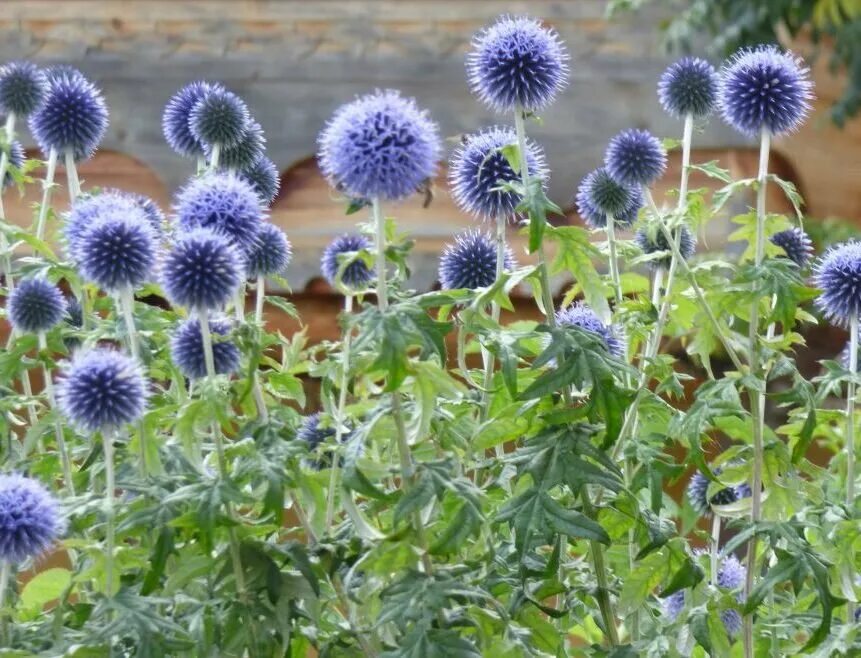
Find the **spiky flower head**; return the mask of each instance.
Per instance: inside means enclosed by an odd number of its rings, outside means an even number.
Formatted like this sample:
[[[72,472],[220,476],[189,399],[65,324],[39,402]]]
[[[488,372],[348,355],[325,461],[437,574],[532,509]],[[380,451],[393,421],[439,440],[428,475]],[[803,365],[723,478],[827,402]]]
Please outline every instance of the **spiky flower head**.
[[[736,590],[742,586],[746,576],[746,569],[734,555],[730,554],[722,557],[719,564],[716,583],[721,589]],[[664,611],[669,620],[675,621],[685,606],[685,590],[678,590],[664,600]],[[735,610],[729,609],[721,612],[721,620],[726,630],[730,636],[737,635],[741,628],[742,622],[741,615]],[[742,601],[741,593],[736,593],[736,599]]]
[[[62,293],[55,285],[40,277],[23,278],[10,294],[7,303],[8,320],[17,333],[36,333],[45,332],[49,330],[61,321],[66,310],[66,302]]]
[[[13,114],[17,117],[23,118],[28,116],[38,109],[44,100],[47,91],[48,81],[44,72],[32,62],[26,61],[8,62],[0,67],[0,114]]]
[[[722,116],[728,124],[743,134],[754,136],[765,130],[775,136],[795,131],[803,122],[811,110],[810,101],[813,97],[813,85],[810,79],[810,71],[800,59],[772,45],[739,50],[722,69],[719,90],[719,100]]]
[[[797,226],[774,234],[770,239],[772,243],[782,248],[786,254],[786,256],[800,268],[804,268],[810,260],[813,254],[813,244],[807,233]]]
[[[229,149],[237,145],[246,135],[249,127],[250,115],[245,102],[237,95],[221,87],[212,87],[193,105],[188,116],[189,127],[194,138],[205,146],[219,145],[223,149]]]
[[[86,194],[79,197],[65,217],[63,231],[71,258],[76,261],[81,260],[78,253],[83,235],[98,222],[108,218],[127,217],[148,222],[143,211],[132,195],[117,189],[109,188],[97,194]]]
[[[325,249],[321,261],[321,271],[331,285],[336,286],[338,282],[338,274],[344,259],[360,251],[369,251],[372,247],[371,241],[363,235],[357,234],[344,234],[334,239]],[[374,273],[362,258],[354,258],[344,269],[341,275],[340,283],[347,288],[353,290],[360,290],[366,287],[374,278]]]
[[[181,89],[170,99],[165,107],[162,119],[162,128],[165,139],[170,147],[182,157],[202,157],[204,153],[204,146],[192,132],[189,122],[191,110],[200,100],[210,92],[214,90],[225,91],[220,84],[203,81],[194,81]]]
[[[835,324],[848,326],[852,318],[857,318],[861,310],[861,242],[852,240],[835,246],[828,250],[814,268],[814,284],[823,291],[816,300],[816,304],[826,317]]]
[[[595,229],[606,228],[608,215],[613,216],[616,227],[629,228],[636,220],[643,203],[641,187],[624,185],[617,182],[608,174],[606,169],[602,167],[590,172],[580,184],[576,197],[576,201],[579,213],[590,228]]]
[[[717,491],[709,499],[708,492],[711,481],[699,471],[695,471],[690,480],[686,492],[689,501],[693,509],[703,518],[711,518],[713,505],[728,505],[751,495],[751,488],[745,483],[726,487]],[[719,467],[711,469],[715,476],[719,476],[723,470]]]
[[[280,275],[285,271],[292,257],[292,247],[284,231],[269,222],[263,222],[261,228],[257,246],[247,255],[246,264],[246,277],[253,280],[259,276]]]
[[[321,414],[319,412],[308,415],[304,420],[296,435],[296,439],[308,445],[309,451],[313,451],[330,438],[335,436],[336,432],[334,428],[324,428],[320,426]]]
[[[65,295],[66,309],[64,320],[66,326],[74,330],[80,330],[83,326],[83,310],[81,305],[77,298],[73,294]],[[72,336],[66,335],[63,339],[64,344],[69,352],[77,348],[82,342],[78,336]]]
[[[19,564],[29,558],[39,557],[51,548],[58,537],[65,529],[65,523],[57,500],[40,481],[15,473],[0,475],[0,561],[12,564]]]
[[[517,136],[511,128],[495,126],[465,137],[459,147],[454,151],[449,164],[449,182],[453,198],[461,209],[483,219],[494,220],[500,217],[510,218],[522,200],[522,195],[510,190],[500,189],[505,183],[520,182],[520,173],[514,170],[503,152],[503,148],[517,143]],[[543,150],[532,141],[527,141],[526,156],[527,170],[531,179],[541,179],[545,186],[548,173]]]
[[[198,319],[188,319],[181,323],[176,329],[171,338],[170,345],[171,356],[174,363],[185,377],[192,380],[202,378],[207,375],[201,327]],[[229,337],[231,324],[223,318],[209,318],[209,326],[212,336],[212,350],[215,374],[230,374],[239,370],[240,360],[240,349]]]
[[[664,173],[667,163],[666,152],[660,141],[647,130],[629,129],[618,134],[610,140],[605,155],[605,167],[610,176],[621,184],[631,186],[647,186],[652,184]]]
[[[219,156],[218,165],[220,169],[227,169],[237,171],[252,166],[265,152],[266,141],[262,127],[257,121],[250,119],[245,133],[241,139],[231,147],[222,149]],[[205,148],[207,158],[211,158],[212,150],[211,144],[206,143]]]
[[[119,351],[103,348],[98,348],[77,354],[66,367],[58,387],[58,401],[61,412],[73,424],[85,431],[111,431],[140,418],[144,411],[148,395],[148,385],[137,363]]]
[[[695,118],[702,118],[710,115],[716,105],[719,80],[718,74],[710,63],[700,58],[687,56],[669,66],[662,75],[658,84],[658,95],[661,106],[669,114],[677,118],[683,118],[689,115]]]
[[[101,91],[81,74],[64,72],[50,77],[46,95],[43,103],[29,118],[29,129],[43,153],[47,154],[53,149],[61,154],[71,150],[76,160],[85,160],[91,157],[105,134],[108,124],[108,109]]]
[[[589,306],[581,302],[576,302],[556,312],[556,321],[559,326],[575,326],[598,335],[602,339],[610,354],[618,357],[622,356],[624,349],[624,337],[619,329],[614,326],[606,326]]]
[[[11,168],[19,170],[22,168],[26,160],[26,153],[21,143],[17,141],[13,141],[9,146],[8,162]],[[0,189],[14,185],[15,181],[11,173],[11,171],[7,170],[4,177],[2,186],[0,186]]]
[[[271,205],[278,193],[280,186],[280,174],[274,162],[265,156],[261,156],[250,166],[238,172],[239,177],[249,183],[257,194],[263,204],[267,206]]]
[[[81,234],[76,254],[79,269],[83,278],[112,293],[136,289],[150,279],[157,252],[157,238],[143,210],[138,209],[138,216],[114,215],[103,217]]]
[[[239,253],[226,238],[208,229],[195,229],[178,237],[165,257],[161,271],[164,290],[173,303],[200,311],[219,309],[230,300],[241,284],[244,265]]]
[[[438,128],[425,111],[419,108],[413,99],[403,97],[398,91],[386,90],[362,96],[338,109],[318,137],[318,157],[321,169],[334,185],[350,197],[368,199],[399,200],[414,194],[435,174],[441,150]]]
[[[207,228],[225,237],[243,253],[247,254],[258,245],[259,234],[265,213],[259,197],[249,183],[230,172],[208,174],[193,179],[177,194],[175,208],[179,228],[185,232],[197,228]]]
[[[439,279],[443,289],[474,289],[488,287],[495,283],[497,258],[495,241],[486,232],[471,230],[455,236],[455,242],[446,246],[440,259],[439,270]],[[514,257],[510,249],[505,249],[504,270],[510,271],[516,267]]]
[[[663,233],[655,227],[645,227],[639,229],[635,235],[635,241],[644,254],[650,255],[660,252],[664,254],[649,261],[649,266],[653,269],[668,268],[672,259],[671,247]],[[690,230],[683,225],[680,229],[681,233],[679,244],[679,252],[686,261],[694,254],[696,247],[696,241]]]
[[[556,31],[529,17],[500,16],[495,23],[485,28],[474,36],[471,50],[466,59],[467,78],[471,89],[484,104],[499,113],[509,113],[518,108],[528,111],[538,111],[548,106],[567,84],[569,76],[568,53]]]

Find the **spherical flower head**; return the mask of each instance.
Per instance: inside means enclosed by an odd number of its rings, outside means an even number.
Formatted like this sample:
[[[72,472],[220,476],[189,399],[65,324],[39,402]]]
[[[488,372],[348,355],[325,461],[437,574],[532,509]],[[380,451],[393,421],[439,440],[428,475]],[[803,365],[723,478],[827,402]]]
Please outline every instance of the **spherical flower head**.
[[[613,216],[616,227],[628,228],[637,220],[639,210],[644,203],[641,188],[619,184],[607,172],[605,168],[598,168],[587,175],[580,184],[576,197],[579,214],[591,229],[606,229],[608,215]]]
[[[292,247],[285,233],[278,227],[268,222],[263,222],[261,227],[258,244],[248,255],[246,261],[246,277],[252,279],[262,276],[280,275],[285,271],[292,257]]]
[[[463,288],[472,290],[492,286],[496,279],[497,249],[495,241],[486,233],[479,231],[468,231],[456,236],[453,244],[447,245],[440,259],[439,272],[439,279],[443,289],[458,289]],[[506,248],[504,260],[504,269],[509,272],[516,266],[512,252]]]
[[[635,241],[643,253],[647,255],[662,252],[664,255],[648,261],[651,269],[668,268],[672,259],[671,247],[662,231],[658,230],[653,233],[653,229],[641,228],[635,233]],[[679,246],[679,252],[686,261],[694,254],[696,247],[696,241],[690,230],[683,226],[678,230],[682,231]]]
[[[108,109],[100,90],[79,73],[62,73],[50,77],[44,102],[29,118],[29,128],[43,153],[48,154],[52,148],[61,154],[72,150],[75,160],[84,160],[91,157],[106,132],[108,124]]]
[[[752,136],[766,130],[773,135],[779,135],[794,131],[803,123],[811,108],[810,101],[813,97],[810,72],[801,59],[774,46],[762,46],[754,49],[742,49],[734,55],[722,70],[719,91],[719,100],[722,116],[727,123],[741,133]]]
[[[83,325],[83,310],[79,301],[74,295],[65,295],[66,307],[64,318],[65,325],[70,328],[78,330],[82,329]],[[64,336],[63,341],[66,348],[70,352],[80,346],[82,341],[76,336]]]
[[[17,141],[13,141],[9,146],[8,162],[11,167],[20,170],[23,166],[26,160],[26,153],[21,143]],[[0,186],[0,189],[7,187],[12,186],[15,182],[11,172],[7,170],[4,177],[2,186]]]
[[[555,315],[557,324],[561,326],[575,326],[598,335],[603,341],[611,355],[618,357],[622,356],[624,350],[623,337],[618,329],[612,326],[608,326],[603,323],[589,306],[581,302],[576,302],[563,309],[558,310]]]
[[[690,479],[686,492],[689,501],[693,509],[703,518],[711,518],[713,505],[729,505],[743,498],[750,497],[751,493],[750,486],[744,483],[720,489],[709,498],[708,491],[710,484],[710,480],[697,470]],[[719,476],[722,471],[720,467],[712,469],[715,476]]]
[[[813,244],[807,233],[800,228],[795,227],[774,234],[770,239],[772,243],[782,248],[786,254],[786,256],[800,268],[804,268],[810,260],[813,254]]]
[[[35,333],[46,332],[56,325],[61,321],[66,310],[66,301],[61,291],[53,284],[42,278],[35,277],[22,279],[9,296],[7,303],[8,319],[13,328],[19,333]]]
[[[338,276],[343,260],[350,255],[363,250],[369,251],[372,247],[371,241],[363,235],[355,234],[345,234],[334,239],[325,249],[321,261],[321,269],[323,274],[332,286],[338,285]],[[353,290],[362,290],[373,280],[375,275],[363,259],[355,258],[345,267],[341,273],[340,283],[347,288]]]
[[[732,590],[738,590],[742,587],[746,577],[746,568],[733,554],[723,556],[718,570],[717,579],[717,585],[721,588]],[[733,637],[740,632],[742,625],[742,619],[739,612],[732,609],[721,611],[721,619],[728,634]],[[736,599],[740,602],[744,599],[740,590],[736,595]]]
[[[173,303],[200,311],[220,309],[235,294],[241,282],[244,266],[239,252],[222,236],[207,229],[197,229],[179,236],[165,257],[162,266],[162,278],[164,290]]]
[[[76,255],[80,272],[83,278],[112,293],[136,289],[150,279],[157,252],[157,238],[143,211],[138,209],[138,216],[120,215],[107,216],[99,220],[81,235]]]
[[[271,205],[278,193],[280,186],[280,174],[274,162],[265,156],[261,156],[250,166],[238,172],[239,177],[251,185],[263,204],[267,206]]]
[[[262,127],[255,120],[250,119],[245,135],[238,142],[231,147],[221,150],[218,162],[219,169],[241,170],[251,166],[264,154],[266,142]],[[208,143],[204,145],[207,158],[211,158],[212,146]]]
[[[814,284],[823,291],[816,301],[816,305],[831,322],[847,327],[853,317],[857,318],[861,310],[861,241],[850,241],[830,248],[814,268]]]
[[[229,149],[237,145],[246,135],[250,121],[250,114],[244,101],[237,95],[220,87],[213,87],[194,104],[188,116],[189,126],[192,134],[197,141],[206,146],[218,145],[223,149]]]
[[[0,475],[0,560],[13,564],[18,564],[29,558],[39,557],[51,548],[59,535],[65,530],[65,524],[57,500],[42,483],[32,478],[15,473]]]
[[[257,247],[261,226],[265,213],[259,198],[250,184],[233,173],[211,173],[201,177],[192,179],[178,194],[175,205],[179,228],[185,232],[197,228],[207,228],[225,237],[243,253],[247,254]]]
[[[47,91],[48,81],[44,72],[32,62],[25,61],[9,62],[0,67],[0,114],[13,114],[17,117],[23,118],[28,116],[38,109],[44,100]]]
[[[336,432],[334,428],[326,428],[320,427],[321,415],[318,411],[306,417],[302,425],[296,435],[296,439],[306,444],[311,452],[315,450],[328,439],[335,436]]]
[[[513,129],[502,127],[493,127],[467,136],[453,154],[449,166],[449,182],[454,200],[461,209],[483,219],[494,220],[500,217],[511,217],[522,200],[522,196],[512,191],[500,189],[505,183],[520,182],[520,174],[513,169],[501,149],[517,142],[517,137]],[[540,178],[546,186],[547,170],[543,150],[533,142],[527,141],[526,155],[527,171],[532,179]]]
[[[201,81],[195,81],[182,88],[170,99],[165,107],[162,119],[162,128],[165,139],[170,147],[182,157],[199,157],[204,155],[204,146],[192,132],[189,123],[189,118],[192,108],[205,96],[211,91],[215,90],[224,91],[222,85]]]
[[[144,411],[148,394],[148,385],[137,363],[119,351],[102,348],[97,348],[77,355],[67,366],[58,388],[58,401],[61,412],[73,424],[85,431],[111,431],[139,419]]]
[[[80,261],[79,250],[81,241],[85,233],[97,223],[105,219],[128,216],[141,221],[147,221],[134,197],[120,190],[108,188],[95,195],[84,195],[78,198],[69,212],[65,215],[64,228],[64,234],[68,248],[69,255],[76,261]]]
[[[711,114],[716,104],[719,81],[719,77],[713,66],[703,59],[695,57],[685,57],[666,68],[658,83],[658,95],[661,106],[669,114],[677,118],[683,118],[689,115],[695,118],[703,118]]]
[[[192,380],[202,378],[207,375],[202,336],[199,319],[190,319],[181,323],[174,332],[170,342],[171,358],[185,377]],[[240,360],[240,351],[237,345],[229,339],[223,340],[230,334],[231,324],[226,320],[218,318],[209,320],[209,327],[213,337],[212,344],[213,361],[216,374],[230,374],[239,370]]]
[[[610,176],[621,184],[629,186],[648,186],[655,182],[664,173],[667,163],[666,153],[660,141],[647,130],[629,129],[618,134],[609,142],[605,156],[605,167]]]
[[[518,108],[528,111],[538,111],[548,106],[567,84],[569,75],[568,63],[569,55],[555,30],[547,28],[538,21],[527,17],[502,16],[492,25],[484,29],[474,37],[471,50],[466,59],[467,78],[471,90],[489,107],[499,113],[509,113]]]
[[[398,91],[386,90],[362,96],[338,109],[318,138],[318,157],[321,170],[337,188],[353,198],[392,200],[399,200],[414,194],[435,174],[441,148],[438,127],[430,119],[426,111],[420,109],[413,99],[402,97]]]

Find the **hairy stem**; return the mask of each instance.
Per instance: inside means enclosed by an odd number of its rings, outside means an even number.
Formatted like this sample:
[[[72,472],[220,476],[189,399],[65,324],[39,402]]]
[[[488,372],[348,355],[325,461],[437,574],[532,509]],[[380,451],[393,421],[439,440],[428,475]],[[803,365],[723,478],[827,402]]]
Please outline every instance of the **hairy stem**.
[[[620,273],[615,232],[615,219],[611,214],[607,214],[606,219],[606,230],[609,252],[609,265],[611,281],[613,286],[615,301],[617,311],[622,302],[623,298]]]
[[[256,291],[255,304],[255,320],[259,325],[263,320],[263,315],[265,295],[265,276],[259,275],[256,280],[255,293]]]
[[[212,145],[209,161],[209,166],[208,170],[212,172],[216,171],[218,167],[220,157],[221,147],[220,143],[216,143]]]
[[[846,442],[847,464],[846,487],[846,505],[850,518],[854,516],[855,496],[855,432],[854,423],[856,396],[856,385],[854,379],[858,369],[859,318],[855,314],[850,321],[850,361],[849,368],[852,376],[847,386],[846,413]]]
[[[56,149],[50,148],[45,177],[42,183],[42,197],[37,221],[36,234],[37,239],[41,240],[44,239],[45,227],[50,207],[58,158],[58,153]]]
[[[66,172],[68,190],[70,205],[73,205],[81,193],[81,188],[73,152],[71,149],[67,149],[64,154],[64,160]]]
[[[327,532],[331,529],[334,517],[335,502],[339,488],[340,474],[340,449],[346,422],[345,412],[349,379],[350,355],[352,336],[352,329],[348,327],[344,333],[342,341],[342,365],[336,413],[335,445],[330,472],[330,478],[326,506],[325,525]],[[352,313],[353,299],[352,294],[346,294],[344,302],[344,313],[347,317]],[[341,496],[352,496],[351,492],[343,491]]]
[[[252,378],[252,393],[258,413],[258,415],[263,422],[268,422],[269,416],[268,410],[263,395],[260,379],[259,368],[255,368]],[[258,327],[262,330],[264,301],[265,295],[265,278],[261,275],[256,278],[255,317],[255,321]]]
[[[115,511],[114,507],[116,488],[114,466],[114,445],[115,431],[106,429],[102,434],[106,485],[104,505],[106,524],[105,553],[105,572],[106,596],[111,599],[114,594],[115,521]]]
[[[764,459],[764,425],[765,381],[761,381],[763,391],[749,390],[750,410],[753,421],[753,456],[752,495],[750,521],[755,525],[761,520],[762,506],[762,475]],[[761,266],[764,254],[766,207],[766,195],[770,141],[770,134],[766,129],[761,132],[756,213],[755,264],[757,268]],[[749,364],[751,376],[760,378],[759,329],[759,315],[760,299],[755,299],[751,306],[749,325]],[[747,569],[744,587],[744,600],[748,599],[752,592],[755,578],[757,541],[755,535],[748,541],[746,564]],[[743,618],[743,638],[745,658],[754,658],[754,645],[753,612]]]
[[[491,400],[490,389],[492,385],[495,363],[495,358],[493,353],[482,347],[482,354],[485,366],[480,415],[480,421],[485,422],[489,415]],[[496,263],[495,282],[503,276],[506,246],[506,232],[507,217],[501,216],[496,219]],[[491,304],[491,319],[498,324],[500,316],[500,305],[494,300]],[[503,457],[504,449],[501,444],[496,446],[496,454],[498,458]]]
[[[713,512],[711,535],[710,558],[710,582],[713,586],[717,584],[719,565],[720,537],[722,521],[720,517]]]
[[[3,193],[5,189],[5,179],[9,164],[9,155],[14,136],[16,117],[11,111],[6,118],[4,129],[5,130],[6,146],[0,154],[0,224],[4,224],[6,220],[5,209],[3,202]],[[0,273],[4,278],[8,292],[14,291],[14,282],[12,273],[11,256],[10,246],[6,237],[5,233],[0,232]]]
[[[7,616],[3,610],[6,606],[7,597],[11,579],[12,567],[10,561],[3,559],[0,563],[0,646],[6,647],[10,646],[8,622]]]
[[[57,408],[56,398],[53,386],[52,374],[43,361],[42,369],[45,391],[50,405],[55,414],[54,421],[54,428],[55,438],[63,472],[65,487],[71,495],[75,496],[75,489],[72,477],[72,472],[70,455],[64,439],[64,434],[61,420],[56,412]],[[39,332],[38,336],[39,348],[42,352],[47,351],[47,342],[45,332]]]

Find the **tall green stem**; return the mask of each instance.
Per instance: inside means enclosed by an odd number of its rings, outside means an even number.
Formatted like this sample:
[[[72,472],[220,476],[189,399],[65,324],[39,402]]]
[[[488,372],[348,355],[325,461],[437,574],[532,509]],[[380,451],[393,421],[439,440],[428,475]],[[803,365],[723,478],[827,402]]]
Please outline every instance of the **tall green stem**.
[[[611,280],[613,287],[616,306],[617,311],[622,303],[623,298],[615,232],[615,219],[609,212],[606,217],[606,229],[609,252],[609,264]]]
[[[856,314],[850,321],[850,361],[849,368],[852,376],[847,386],[846,413],[846,443],[847,463],[846,486],[846,497],[845,501],[850,518],[854,517],[855,497],[855,433],[854,422],[856,398],[856,385],[854,379],[858,369],[859,318]]]
[[[219,162],[221,149],[221,145],[215,142],[212,146],[210,154],[209,164],[208,171],[213,172],[217,170]]]
[[[142,364],[140,353],[140,345],[134,318],[134,293],[131,287],[125,287],[117,293],[117,302],[125,327],[130,351],[135,361]],[[138,429],[139,459],[139,466],[142,477],[146,478],[148,474],[148,448],[144,422],[140,420],[137,425]]]
[[[332,460],[329,487],[327,494],[325,525],[327,531],[331,528],[334,518],[335,502],[339,487],[340,465],[340,449],[346,422],[345,412],[349,379],[350,355],[352,336],[352,330],[348,327],[344,332],[341,357],[342,361],[342,367],[340,380],[336,414],[335,446]],[[344,304],[344,313],[347,317],[352,313],[353,299],[352,294],[346,294]],[[341,496],[351,496],[351,492],[345,491]]]
[[[260,381],[259,368],[255,368],[252,377],[252,392],[260,419],[264,422],[268,422],[269,416],[268,409],[265,402]],[[256,278],[255,303],[255,320],[256,324],[261,331],[265,331],[263,324],[263,313],[265,294],[265,278],[261,275]]]
[[[486,421],[489,415],[491,400],[490,390],[492,386],[495,362],[494,354],[488,350],[482,347],[482,354],[484,362],[484,375],[480,416],[480,422]],[[499,215],[496,219],[496,260],[495,283],[502,277],[504,270],[506,246],[506,230],[507,218]],[[491,317],[494,323],[498,323],[500,318],[500,304],[494,300],[491,304]],[[502,458],[504,452],[503,445],[496,445],[496,456]]]
[[[0,154],[0,224],[5,224],[6,218],[2,195],[5,189],[5,179],[9,164],[9,155],[14,136],[16,118],[15,113],[11,112],[7,115],[4,128],[7,143]],[[14,283],[12,272],[10,246],[6,237],[5,233],[0,232],[0,270],[5,280],[8,291],[14,290]]]
[[[81,188],[73,152],[71,149],[66,149],[64,156],[64,160],[66,172],[68,190],[70,205],[73,205],[81,193]]]
[[[722,524],[720,516],[713,512],[711,535],[710,558],[710,583],[716,586],[718,579],[720,542],[721,525]]]
[[[762,475],[764,459],[764,425],[765,381],[761,381],[761,391],[749,389],[750,410],[753,423],[753,465],[751,507],[750,521],[755,525],[761,520],[762,509]],[[770,134],[767,129],[761,132],[756,213],[755,256],[755,267],[760,268],[764,257],[766,208],[766,195],[770,141]],[[751,377],[760,378],[759,329],[759,321],[760,299],[755,299],[751,306],[749,325],[749,365]],[[756,569],[756,558],[757,542],[755,534],[748,543],[746,565],[747,569],[744,587],[744,599],[749,598],[753,589]],[[745,658],[754,658],[753,612],[743,619],[743,634]]]
[[[7,597],[11,579],[12,565],[8,560],[2,560],[0,566],[0,646],[5,647],[10,646],[9,639],[7,615],[3,611],[6,605]]]
[[[57,407],[56,398],[53,387],[52,375],[43,361],[42,366],[42,371],[44,383],[44,388],[50,405],[55,415],[54,420],[54,426],[55,438],[63,472],[65,487],[71,495],[75,495],[75,489],[72,477],[71,460],[64,438],[64,434],[62,424],[57,412]],[[47,340],[44,332],[39,332],[38,337],[38,342],[40,351],[45,352],[47,349]]]
[[[105,429],[102,434],[106,485],[104,507],[106,522],[105,555],[105,572],[106,596],[111,599],[114,594],[114,568],[115,546],[115,498],[116,488],[114,466],[114,445],[115,431]]]
[[[45,177],[42,183],[42,197],[37,221],[36,234],[37,239],[41,240],[44,239],[45,227],[51,201],[58,158],[58,153],[56,149],[50,148]]]

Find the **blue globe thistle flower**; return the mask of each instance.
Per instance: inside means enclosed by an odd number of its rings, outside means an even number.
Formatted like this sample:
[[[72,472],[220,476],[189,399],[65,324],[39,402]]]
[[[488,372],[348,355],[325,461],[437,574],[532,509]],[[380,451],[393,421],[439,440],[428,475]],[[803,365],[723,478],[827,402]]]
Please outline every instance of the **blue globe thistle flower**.
[[[631,186],[649,186],[664,174],[667,163],[666,153],[660,141],[647,130],[629,129],[620,133],[610,140],[605,155],[605,167],[610,176],[621,184]]]
[[[103,217],[81,234],[76,253],[79,269],[83,278],[112,293],[139,287],[150,278],[157,253],[157,241],[156,236],[143,211],[139,210],[139,216],[117,215]]]
[[[258,244],[248,255],[246,261],[246,277],[253,280],[259,276],[281,275],[286,269],[292,257],[292,247],[284,231],[269,222],[263,222],[261,227]]]
[[[693,509],[703,518],[708,518],[712,516],[712,505],[727,505],[752,495],[749,484],[743,483],[718,490],[709,500],[708,493],[710,481],[702,472],[696,471],[690,479],[686,492],[689,501]],[[723,470],[719,467],[712,469],[715,476],[719,476]]]
[[[80,330],[83,326],[83,310],[81,305],[77,298],[73,295],[65,295],[66,311],[64,317],[64,321],[67,326],[73,329]],[[64,336],[63,341],[65,346],[70,352],[81,344],[82,341],[76,336]]]
[[[222,307],[237,291],[242,280],[243,264],[240,254],[224,237],[207,229],[197,229],[179,236],[165,257],[162,266],[162,277],[164,290],[173,303],[200,311],[217,309]]]
[[[45,332],[49,330],[61,321],[66,310],[66,301],[61,291],[53,284],[42,278],[35,277],[22,279],[9,296],[7,303],[8,319],[13,328],[19,333],[36,333]]]
[[[794,131],[801,125],[810,111],[813,85],[809,78],[810,72],[801,59],[774,46],[762,46],[754,49],[743,49],[737,52],[724,67],[721,73],[719,96],[720,109],[725,121],[739,132],[754,137],[764,130],[775,136]]]
[[[861,241],[850,241],[830,248],[814,268],[814,283],[823,292],[816,300],[816,304],[828,319],[838,325],[848,326],[851,319],[861,314]]]
[[[317,412],[306,417],[303,423],[297,432],[296,439],[308,445],[309,451],[315,450],[328,439],[336,435],[336,430],[330,427],[324,428],[320,428],[321,413]]]
[[[257,121],[250,118],[245,135],[232,147],[221,149],[218,164],[220,169],[242,170],[255,164],[264,154],[266,141],[262,127]],[[207,158],[211,157],[212,145],[208,143],[204,145]]]
[[[200,323],[198,319],[190,319],[181,323],[173,333],[170,343],[171,358],[185,377],[189,379],[200,379],[207,375]],[[229,321],[213,317],[209,322],[209,327],[214,339],[212,343],[213,360],[216,374],[230,374],[237,371],[240,364],[240,351],[237,345],[230,340],[221,340],[217,338],[229,336],[231,328]]]
[[[111,349],[97,348],[77,355],[66,367],[66,371],[58,386],[58,402],[61,412],[71,423],[88,432],[113,430],[140,418],[143,414],[148,396],[148,385],[137,363],[123,353]]]
[[[237,95],[221,87],[212,87],[193,105],[188,116],[188,122],[192,134],[204,147],[218,145],[223,149],[228,149],[237,145],[246,135],[249,127],[250,115],[245,102]]]
[[[369,239],[362,235],[356,234],[344,234],[334,239],[325,249],[321,261],[321,271],[331,285],[336,286],[338,273],[341,266],[341,258],[362,250],[370,251],[373,245]],[[360,290],[366,287],[376,276],[363,259],[356,258],[346,266],[341,274],[341,283],[346,287],[353,290]]]
[[[467,231],[456,236],[454,243],[446,246],[440,259],[439,272],[439,279],[443,289],[476,289],[490,286],[495,282],[497,258],[495,241],[489,234],[479,231]],[[505,248],[504,269],[509,272],[516,266],[512,250]]]
[[[430,120],[426,111],[420,109],[413,99],[405,98],[398,91],[388,90],[362,96],[338,109],[318,138],[319,152],[318,156],[321,169],[334,185],[351,197],[370,199],[376,197],[386,200],[399,200],[414,194],[435,174],[441,148],[437,125]]]
[[[647,255],[661,252],[666,255],[648,261],[651,269],[668,268],[672,259],[671,247],[662,231],[657,230],[653,228],[640,228],[635,235],[635,241],[643,253]],[[690,230],[683,225],[679,230],[681,230],[681,238],[679,244],[679,252],[686,261],[695,253],[696,241]]]
[[[63,230],[69,253],[73,260],[80,261],[78,253],[83,236],[93,225],[106,218],[132,217],[141,221],[146,221],[141,209],[131,196],[119,190],[109,188],[96,195],[85,194],[78,198],[70,210],[65,216]]]
[[[20,170],[23,166],[26,160],[26,153],[21,143],[17,141],[13,141],[9,147],[8,162],[11,167]],[[4,188],[14,185],[15,181],[10,171],[6,170],[2,186]]]
[[[162,119],[162,128],[165,139],[170,147],[182,157],[198,157],[204,155],[204,146],[192,132],[189,123],[189,119],[192,108],[205,96],[212,91],[225,91],[220,84],[201,81],[195,81],[182,88],[170,99],[165,107]]]
[[[261,156],[250,166],[238,172],[239,177],[249,183],[263,203],[268,206],[272,204],[278,193],[280,186],[280,174],[274,162],[265,156]]]
[[[514,171],[501,149],[518,141],[513,129],[496,126],[467,136],[453,154],[449,166],[449,182],[453,198],[461,209],[483,219],[495,220],[495,218],[512,216],[523,198],[517,193],[500,189],[503,184],[520,181],[520,174]],[[532,141],[527,141],[526,155],[527,171],[532,179],[540,178],[545,186],[548,173],[543,150]]]
[[[641,187],[623,185],[615,181],[607,172],[605,168],[598,168],[587,175],[580,184],[576,197],[578,212],[591,229],[606,229],[608,215],[612,215],[616,226],[628,229],[636,220],[643,202]]]
[[[0,560],[13,564],[19,564],[29,558],[39,557],[51,548],[58,537],[65,529],[65,523],[57,500],[42,483],[32,478],[15,473],[0,475]]]
[[[716,582],[717,586],[722,589],[734,590],[738,589],[743,585],[746,575],[746,569],[735,556],[730,554],[722,557],[719,564]],[[672,621],[678,618],[685,605],[685,590],[680,590],[667,597],[663,602],[665,615]],[[726,630],[730,636],[736,636],[741,629],[742,619],[738,611],[730,609],[721,612],[721,620]],[[740,592],[736,596],[737,600],[742,601],[742,596]]]
[[[710,115],[716,105],[719,81],[719,77],[713,66],[705,60],[695,57],[685,57],[666,68],[658,83],[658,95],[661,106],[669,114],[677,118],[683,118],[690,115],[697,119]]]
[[[257,247],[259,234],[265,214],[260,199],[250,184],[243,180],[233,173],[211,173],[201,177],[192,179],[177,195],[175,207],[179,228],[185,232],[197,228],[207,228],[225,237],[243,253],[247,254]]]
[[[624,337],[621,331],[616,326],[608,326],[603,323],[589,306],[581,302],[575,302],[566,308],[558,310],[555,315],[557,324],[561,326],[575,326],[596,334],[602,339],[610,354],[617,357],[622,357],[624,350]]]
[[[568,63],[569,55],[555,30],[544,27],[539,21],[526,17],[502,16],[492,25],[482,30],[473,39],[471,52],[467,55],[466,66],[469,86],[482,102],[499,113],[509,113],[518,107],[528,111],[538,111],[549,105],[567,84],[569,75]]]
[[[29,128],[43,153],[47,154],[53,148],[62,154],[68,150],[72,151],[76,160],[84,160],[91,157],[106,132],[108,124],[108,110],[101,91],[80,74],[63,73],[49,78],[46,97],[42,105],[29,117]]]
[[[47,78],[44,72],[32,62],[26,61],[9,62],[0,67],[0,114],[13,114],[17,117],[27,117],[39,108],[45,98],[48,84]]]
[[[770,239],[772,243],[782,248],[786,254],[786,256],[800,268],[804,268],[812,257],[814,249],[812,241],[805,231],[798,227],[794,227],[774,234]]]

